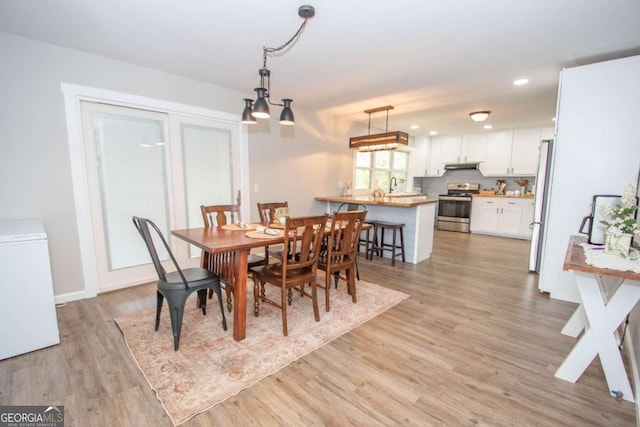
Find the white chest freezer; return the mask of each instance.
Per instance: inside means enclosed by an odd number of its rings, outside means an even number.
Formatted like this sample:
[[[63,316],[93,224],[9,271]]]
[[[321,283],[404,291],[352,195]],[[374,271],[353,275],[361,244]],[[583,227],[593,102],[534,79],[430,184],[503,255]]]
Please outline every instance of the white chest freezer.
[[[0,221],[0,360],[54,345],[60,342],[51,275],[47,236],[42,223],[36,220],[19,220],[17,221]]]

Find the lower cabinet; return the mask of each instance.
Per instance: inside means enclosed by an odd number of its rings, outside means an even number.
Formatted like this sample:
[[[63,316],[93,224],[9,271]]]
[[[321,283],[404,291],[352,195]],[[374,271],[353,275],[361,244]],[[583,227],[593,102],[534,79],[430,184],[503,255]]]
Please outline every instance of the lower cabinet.
[[[533,219],[533,200],[522,198],[490,197],[474,197],[472,201],[472,207],[470,223],[470,231],[474,233],[481,233],[520,238],[531,238],[531,231],[529,227]]]

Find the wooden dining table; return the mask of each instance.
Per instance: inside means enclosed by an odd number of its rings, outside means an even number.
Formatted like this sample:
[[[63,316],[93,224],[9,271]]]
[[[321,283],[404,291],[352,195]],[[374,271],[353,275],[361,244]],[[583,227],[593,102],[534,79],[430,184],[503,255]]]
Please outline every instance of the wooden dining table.
[[[202,265],[219,275],[222,281],[233,285],[234,292],[233,329],[233,338],[237,341],[243,340],[246,336],[246,312],[248,268],[248,256],[251,249],[284,243],[284,236],[265,236],[261,238],[247,237],[247,230],[231,230],[218,226],[216,227],[205,227],[174,230],[170,233],[176,237],[196,246],[207,252],[218,254],[224,258],[224,262],[211,265]]]

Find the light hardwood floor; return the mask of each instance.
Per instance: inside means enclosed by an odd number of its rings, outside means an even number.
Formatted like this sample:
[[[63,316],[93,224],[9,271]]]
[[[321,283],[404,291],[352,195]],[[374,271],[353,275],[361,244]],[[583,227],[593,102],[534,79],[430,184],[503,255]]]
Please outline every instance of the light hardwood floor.
[[[359,258],[360,278],[411,294],[411,298],[188,422],[183,426],[298,425],[543,426],[635,426],[635,405],[609,397],[600,362],[596,359],[575,385],[555,378],[554,372],[577,340],[560,334],[560,330],[575,308],[575,304],[554,300],[537,290],[537,276],[527,272],[529,241],[450,232],[437,231],[432,258],[418,265],[400,263],[391,268],[389,260]],[[171,426],[171,422],[130,355],[112,318],[155,305],[154,286],[146,285],[71,303],[57,310],[62,344],[0,362],[0,404],[64,404],[67,426]]]

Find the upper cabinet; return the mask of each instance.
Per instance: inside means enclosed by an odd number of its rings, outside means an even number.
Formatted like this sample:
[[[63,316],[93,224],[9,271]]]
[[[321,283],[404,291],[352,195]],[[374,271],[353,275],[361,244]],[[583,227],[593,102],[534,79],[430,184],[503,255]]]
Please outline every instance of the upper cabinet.
[[[455,163],[459,162],[461,152],[462,136],[443,136],[441,137],[434,137],[433,140],[439,140],[441,148],[440,163],[444,164],[449,163]]]
[[[463,135],[461,143],[460,157],[458,162],[465,163],[476,163],[485,161],[486,154],[487,134],[483,133],[471,134]]]
[[[411,160],[411,175],[415,177],[427,175],[429,158],[430,141],[428,136],[418,136],[413,139],[413,147],[414,149],[410,156]]]
[[[523,129],[514,131],[514,135],[511,159],[511,175],[526,175],[535,176],[537,169],[539,157],[539,149],[542,138],[540,128],[536,129]]]
[[[490,133],[488,136],[486,156],[484,162],[480,164],[480,169],[483,175],[488,176],[535,176],[537,171],[540,141],[553,136],[553,127],[543,128],[519,129],[512,131]]]
[[[426,176],[441,176],[445,173],[444,165],[450,163],[457,163],[480,162],[484,159],[486,139],[484,135],[466,135],[462,136],[445,136],[431,137],[429,145],[429,156],[425,173]]]
[[[426,176],[442,176],[445,172],[441,158],[442,158],[442,154],[443,140],[441,137],[434,137],[430,139],[429,148],[429,155],[428,159],[427,166],[425,173]]]
[[[495,132],[491,132],[487,134],[485,159],[480,165],[480,170],[483,175],[488,176],[502,176],[509,175],[511,166],[511,156],[513,140],[513,131],[499,131]]]
[[[445,173],[444,165],[448,163],[479,163],[479,169],[482,174],[489,177],[522,176],[536,176],[538,160],[540,140],[553,138],[555,130],[551,127],[522,129],[469,134],[457,136],[416,137],[414,141],[413,166],[414,176],[440,177]]]

